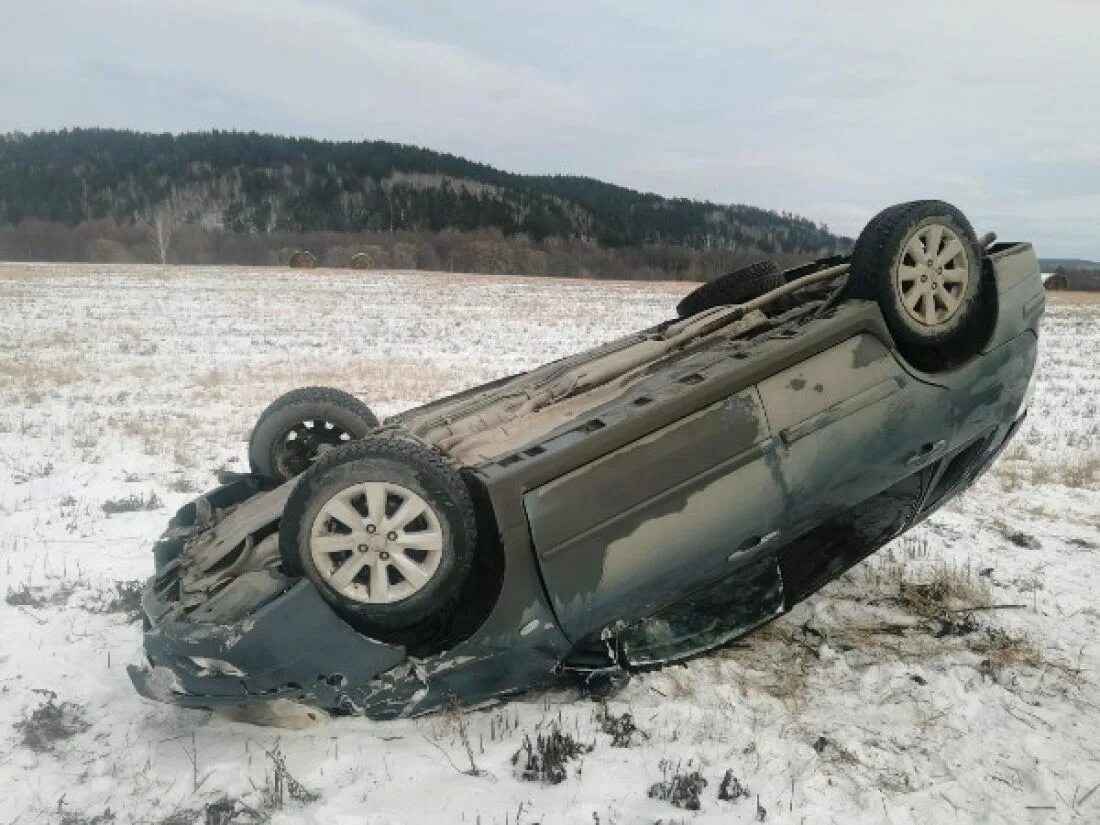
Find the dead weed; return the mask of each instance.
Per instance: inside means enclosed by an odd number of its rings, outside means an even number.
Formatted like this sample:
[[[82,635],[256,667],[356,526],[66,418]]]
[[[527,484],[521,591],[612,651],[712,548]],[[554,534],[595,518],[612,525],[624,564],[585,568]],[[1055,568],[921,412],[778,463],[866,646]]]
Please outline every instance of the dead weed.
[[[580,742],[569,733],[563,731],[558,723],[553,723],[547,732],[538,734],[533,742],[525,733],[523,743],[512,758],[512,762],[517,768],[518,777],[523,780],[552,784],[559,784],[567,778],[567,766],[571,761],[591,752],[594,748],[594,743],[587,744]]]
[[[698,770],[689,772],[682,770],[679,762],[675,766],[668,760],[662,760],[659,765],[663,779],[649,787],[647,796],[669,802],[675,806],[686,810],[697,811],[701,808],[700,796],[708,783]]]
[[[66,741],[88,729],[90,725],[84,718],[83,708],[71,702],[57,702],[57,694],[48,690],[35,690],[44,697],[42,702],[13,727],[21,734],[21,741],[24,746],[38,753],[52,752],[59,743]]]

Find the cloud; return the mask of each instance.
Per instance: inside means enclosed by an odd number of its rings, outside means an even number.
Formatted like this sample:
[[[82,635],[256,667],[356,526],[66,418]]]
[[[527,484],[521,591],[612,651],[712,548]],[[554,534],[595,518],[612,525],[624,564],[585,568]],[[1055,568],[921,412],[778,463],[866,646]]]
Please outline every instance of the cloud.
[[[1100,108],[1092,105],[1100,69],[1100,3],[1059,0],[1029,4],[999,0],[926,0],[918,5],[872,4],[850,0],[739,4],[709,0],[678,7],[655,1],[562,0],[538,6],[502,0],[442,4],[225,0],[94,0],[86,3],[5,2],[6,45],[0,56],[0,130],[95,124],[170,131],[220,126],[337,138],[386,138],[458,153],[514,171],[585,174],[657,192],[797,211],[850,234],[883,205],[919,196],[953,200],[985,226],[1038,241],[1051,254],[1100,256],[1100,228],[1094,208],[1100,189]]]
[[[368,136],[436,143],[469,142],[491,130],[495,141],[524,141],[553,129],[576,128],[590,112],[583,92],[543,79],[530,67],[513,66],[456,46],[406,35],[339,8],[296,0],[217,2],[198,0],[175,4],[98,1],[85,5],[78,20],[66,14],[66,4],[46,2],[19,11],[26,29],[51,32],[45,43],[36,36],[40,74],[32,80],[53,88],[32,107],[32,118],[9,112],[23,129],[49,124],[86,122],[90,112],[95,122],[163,129],[199,128],[212,125],[355,137]],[[99,91],[94,104],[75,95],[89,86]]]

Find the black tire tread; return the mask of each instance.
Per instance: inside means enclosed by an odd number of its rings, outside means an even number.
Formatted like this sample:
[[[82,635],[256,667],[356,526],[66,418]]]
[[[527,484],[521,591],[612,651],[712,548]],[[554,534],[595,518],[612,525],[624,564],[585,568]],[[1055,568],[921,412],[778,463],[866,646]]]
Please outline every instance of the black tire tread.
[[[258,422],[274,414],[287,407],[302,403],[332,404],[361,415],[373,421],[372,426],[378,426],[378,419],[367,405],[351,394],[335,388],[320,386],[308,386],[289,391],[275,400],[261,413]]]
[[[784,285],[785,281],[777,265],[772,261],[759,261],[733,271],[714,280],[703,284],[684,297],[677,305],[677,314],[682,318],[693,316],[713,307],[746,302]]]
[[[367,405],[354,396],[342,390],[320,386],[307,386],[290,391],[274,400],[259,416],[250,436],[249,445],[249,464],[253,474],[272,481],[280,482],[286,479],[277,478],[270,464],[270,445],[265,445],[260,442],[269,440],[270,434],[266,433],[265,426],[287,409],[298,406],[328,406],[340,408],[362,421],[367,431],[379,426],[379,421]]]

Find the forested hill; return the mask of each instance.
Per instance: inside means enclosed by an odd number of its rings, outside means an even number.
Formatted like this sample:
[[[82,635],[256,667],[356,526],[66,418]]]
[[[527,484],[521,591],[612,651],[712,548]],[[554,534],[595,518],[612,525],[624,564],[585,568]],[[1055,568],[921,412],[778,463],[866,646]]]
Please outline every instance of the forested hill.
[[[0,228],[39,222],[70,227],[104,222],[119,228],[152,226],[156,215],[170,215],[173,225],[248,236],[312,233],[462,233],[491,231],[536,246],[559,239],[609,250],[654,247],[796,256],[828,254],[848,244],[808,218],[741,205],[725,205],[643,193],[588,178],[513,174],[445,153],[380,141],[334,142],[237,132],[150,134],[112,130],[80,129],[0,136]],[[9,230],[8,256],[29,256]]]

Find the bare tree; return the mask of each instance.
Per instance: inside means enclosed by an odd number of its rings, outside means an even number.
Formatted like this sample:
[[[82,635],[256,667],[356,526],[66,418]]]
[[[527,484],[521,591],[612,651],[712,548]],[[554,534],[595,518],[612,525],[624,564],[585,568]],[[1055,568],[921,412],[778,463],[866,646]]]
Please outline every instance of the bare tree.
[[[147,239],[152,246],[162,264],[166,264],[172,240],[177,224],[176,212],[172,201],[167,201],[153,209],[147,221]]]

